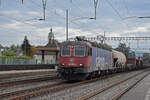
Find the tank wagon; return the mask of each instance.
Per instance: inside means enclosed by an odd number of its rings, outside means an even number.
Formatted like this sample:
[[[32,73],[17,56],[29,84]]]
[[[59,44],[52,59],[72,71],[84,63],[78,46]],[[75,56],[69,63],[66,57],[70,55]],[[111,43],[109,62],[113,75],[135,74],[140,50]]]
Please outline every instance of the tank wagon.
[[[67,42],[63,42],[61,46],[61,53],[59,63],[58,71],[59,73],[62,77],[63,78],[67,80],[83,80],[89,77],[92,77],[98,75],[102,75],[112,73],[117,71],[121,71],[126,68],[126,58],[124,54],[120,52],[113,50],[114,51],[109,50],[105,50],[101,48],[98,47],[98,45],[94,45],[94,43],[87,41],[65,41]]]
[[[126,56],[121,52],[114,50],[112,50],[113,56],[113,61],[114,67],[116,71],[121,71],[125,69],[126,67]]]

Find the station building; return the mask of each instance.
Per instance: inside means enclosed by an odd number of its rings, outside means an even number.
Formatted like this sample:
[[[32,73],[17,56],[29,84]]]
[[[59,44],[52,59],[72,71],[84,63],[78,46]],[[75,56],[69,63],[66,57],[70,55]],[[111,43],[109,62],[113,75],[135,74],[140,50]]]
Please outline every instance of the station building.
[[[51,28],[49,33],[48,36],[48,43],[44,46],[37,46],[36,49],[37,49],[37,53],[35,54],[35,58],[37,61],[37,63],[42,64],[58,64],[59,56],[60,44],[54,37],[54,33],[52,32],[52,28]]]

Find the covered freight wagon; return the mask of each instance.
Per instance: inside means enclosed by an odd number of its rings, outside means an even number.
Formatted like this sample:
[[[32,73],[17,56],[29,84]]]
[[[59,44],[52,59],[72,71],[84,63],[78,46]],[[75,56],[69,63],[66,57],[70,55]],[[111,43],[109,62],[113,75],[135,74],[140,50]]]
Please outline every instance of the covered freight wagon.
[[[93,47],[92,50],[92,62],[91,67],[96,70],[107,70],[112,68],[113,64],[113,60],[111,51],[106,50],[99,48]]]

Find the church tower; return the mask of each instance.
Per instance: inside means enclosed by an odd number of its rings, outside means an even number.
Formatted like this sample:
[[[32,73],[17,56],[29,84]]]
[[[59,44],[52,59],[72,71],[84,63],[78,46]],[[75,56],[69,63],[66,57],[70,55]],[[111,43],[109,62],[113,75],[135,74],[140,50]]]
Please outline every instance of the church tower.
[[[54,35],[52,31],[52,28],[51,28],[49,33],[48,36],[48,42],[49,44],[53,44],[54,42]]]

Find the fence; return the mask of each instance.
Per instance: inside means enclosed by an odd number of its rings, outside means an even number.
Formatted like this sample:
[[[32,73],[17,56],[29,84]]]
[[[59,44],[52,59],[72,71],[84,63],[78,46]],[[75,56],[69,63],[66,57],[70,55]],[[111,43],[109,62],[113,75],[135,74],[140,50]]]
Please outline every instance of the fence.
[[[14,65],[19,64],[17,65],[21,65],[25,64],[23,65],[28,64],[58,64],[58,61],[48,60],[46,62],[46,59],[43,63],[42,60],[34,59],[28,59],[14,58],[0,58],[0,65]]]
[[[13,64],[37,64],[37,61],[34,59],[27,59],[13,58],[0,58],[0,64],[4,64],[8,65]]]

